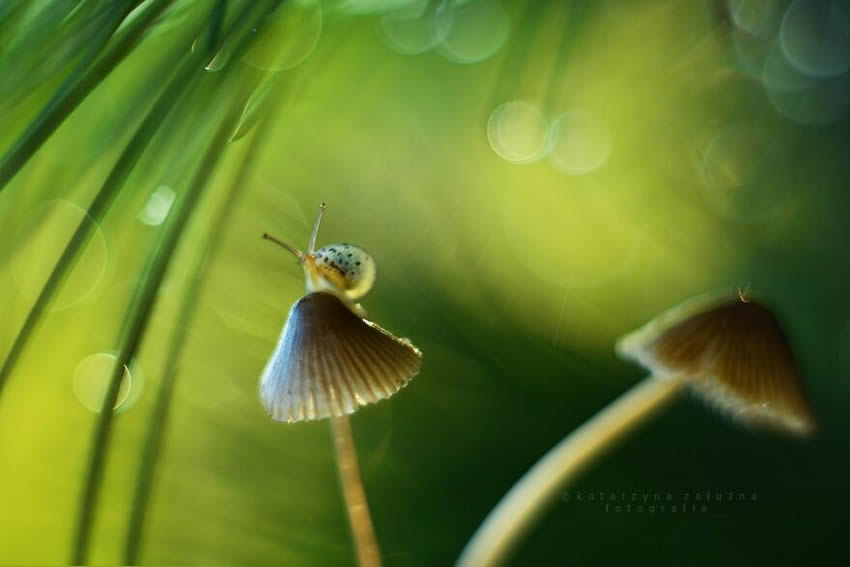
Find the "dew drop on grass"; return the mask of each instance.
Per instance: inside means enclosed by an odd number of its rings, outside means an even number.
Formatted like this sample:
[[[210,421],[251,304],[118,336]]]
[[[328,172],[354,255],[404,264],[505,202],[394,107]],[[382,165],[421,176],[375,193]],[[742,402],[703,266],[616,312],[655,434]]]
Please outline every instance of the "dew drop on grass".
[[[225,44],[218,51],[207,63],[204,67],[205,70],[209,72],[216,72],[225,67],[230,58],[231,52],[231,48]],[[191,49],[193,52],[205,45],[205,40],[202,38],[197,38],[192,42]]]
[[[117,357],[110,353],[95,353],[84,358],[76,367],[72,379],[72,389],[77,400],[86,408],[96,413],[100,412],[108,389],[110,380]],[[117,411],[127,411],[138,399],[141,392],[141,376],[137,369],[132,372],[125,364],[123,376],[114,408]]]
[[[175,198],[175,191],[169,187],[164,185],[159,185],[149,196],[138,216],[139,220],[144,224],[151,226],[157,226],[163,223],[167,217]]]
[[[323,20],[321,6],[318,0],[294,0],[283,3],[272,13],[267,18],[263,25],[258,31],[254,43],[242,58],[245,63],[258,69],[276,71],[293,68],[308,58],[315,48],[321,35]]]
[[[224,45],[209,62],[205,67],[205,71],[214,72],[221,70],[226,65],[230,58],[230,48]]]

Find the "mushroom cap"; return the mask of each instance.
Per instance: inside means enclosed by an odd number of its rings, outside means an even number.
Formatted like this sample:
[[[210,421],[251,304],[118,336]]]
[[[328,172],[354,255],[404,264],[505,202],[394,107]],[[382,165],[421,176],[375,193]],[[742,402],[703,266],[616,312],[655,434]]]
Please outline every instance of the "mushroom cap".
[[[620,357],[638,362],[658,377],[681,378],[709,402],[743,423],[761,425],[800,435],[808,434],[814,430],[814,419],[787,339],[774,315],[762,304],[742,296],[725,293],[720,296],[705,296],[687,302],[666,312],[640,329],[620,339],[616,348]]]
[[[356,315],[336,294],[317,292],[301,298],[292,308],[277,345],[261,376],[259,391],[261,400],[268,414],[276,421],[295,422],[351,414],[361,406],[388,398],[407,385],[418,372],[421,364],[421,352],[407,340],[395,337],[375,323]]]

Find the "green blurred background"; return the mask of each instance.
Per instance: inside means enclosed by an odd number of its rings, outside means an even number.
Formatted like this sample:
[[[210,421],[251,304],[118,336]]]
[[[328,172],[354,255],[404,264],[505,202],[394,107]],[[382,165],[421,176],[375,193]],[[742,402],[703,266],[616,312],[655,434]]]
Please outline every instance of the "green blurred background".
[[[75,556],[94,446],[103,449],[103,478],[95,482],[86,563],[343,565],[354,563],[326,422],[289,425],[270,422],[257,400],[257,381],[291,305],[303,292],[303,276],[288,254],[259,238],[266,231],[303,247],[319,201],[329,203],[318,244],[346,241],[365,246],[379,262],[379,280],[363,305],[380,325],[409,338],[425,353],[422,373],[394,399],[357,411],[352,422],[380,547],[388,566],[448,565],[503,493],[553,444],[642,377],[642,371],[614,358],[614,340],[685,298],[722,287],[746,285],[775,308],[795,349],[821,429],[805,442],[745,429],[686,396],[590,468],[561,496],[518,552],[515,565],[847,563],[850,508],[847,399],[850,376],[850,223],[848,107],[850,103],[850,2],[785,0],[523,2],[510,0],[360,0],[111,2],[58,0],[0,2],[0,227],[0,388],[0,564],[68,564]],[[578,493],[605,492],[618,505],[634,493],[671,494],[675,504],[712,494],[705,510],[616,512],[598,502],[578,501]],[[37,299],[79,225],[83,239],[47,298]],[[128,362],[111,422],[100,413],[108,384],[125,357]],[[115,65],[91,69],[116,52]],[[25,137],[41,127],[43,143]]]

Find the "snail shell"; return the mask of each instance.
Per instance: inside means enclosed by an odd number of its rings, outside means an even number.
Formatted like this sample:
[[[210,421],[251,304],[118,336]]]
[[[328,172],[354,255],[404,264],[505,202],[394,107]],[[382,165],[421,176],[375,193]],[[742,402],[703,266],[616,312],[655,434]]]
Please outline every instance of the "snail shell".
[[[313,253],[313,260],[317,274],[322,281],[313,291],[330,288],[342,294],[349,300],[356,300],[364,296],[372,289],[377,273],[377,266],[373,257],[363,248],[352,244],[344,243],[327,245]]]

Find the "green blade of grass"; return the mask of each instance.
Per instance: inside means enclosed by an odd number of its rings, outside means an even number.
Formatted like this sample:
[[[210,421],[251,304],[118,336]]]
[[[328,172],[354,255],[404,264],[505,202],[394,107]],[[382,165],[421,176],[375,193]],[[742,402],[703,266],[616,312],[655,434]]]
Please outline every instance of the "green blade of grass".
[[[138,289],[124,319],[125,323],[118,342],[116,362],[109,379],[107,392],[97,420],[85,484],[83,492],[70,564],[85,564],[98,491],[101,479],[113,414],[124,371],[124,366],[129,364],[137,350],[153,309],[156,296],[177,244],[193,208],[212,173],[231,132],[236,119],[232,111],[229,116],[222,120],[188,188],[177,202],[165,229],[150,256]]]
[[[113,412],[122,381],[124,370],[136,353],[150,318],[158,291],[176,247],[194,207],[213,172],[222,152],[226,147],[241,114],[241,105],[231,104],[225,116],[220,122],[187,189],[176,202],[165,228],[151,253],[140,283],[124,319],[124,325],[119,337],[115,363],[109,379],[101,410],[98,414],[91,446],[91,454],[81,497],[77,525],[72,545],[71,564],[84,564],[86,559],[111,430]],[[279,1],[268,3],[246,3],[238,18],[222,38],[222,43],[233,41],[238,42],[237,52],[243,51],[249,42],[251,30],[260,26],[263,18]],[[253,85],[245,85],[242,100],[251,92]]]
[[[280,77],[277,73],[267,79],[261,82],[244,104],[242,113],[235,130],[231,137],[230,141],[235,142],[247,135],[260,120],[260,117],[268,113],[268,108],[275,100],[270,96],[273,92],[278,97],[280,89],[277,88]]]
[[[0,395],[28,340],[45,311],[62,286],[80,252],[88,241],[92,233],[92,227],[102,221],[108,212],[116,196],[147,147],[150,141],[181,98],[193,76],[200,73],[205,61],[214,55],[220,45],[211,47],[207,53],[200,50],[189,52],[157,99],[118,160],[72,236],[38,295],[0,368]],[[211,13],[212,27],[209,33],[217,35],[217,23],[223,2],[219,2]],[[246,9],[230,28],[238,30],[245,27],[244,22],[250,11]],[[202,32],[199,28],[186,37],[189,41]],[[85,220],[90,218],[95,223],[90,223]]]
[[[136,3],[130,2],[125,4],[122,9],[116,9],[114,17],[84,58],[79,63],[77,69],[69,75],[54,95],[27,129],[0,160],[0,192],[32,157],[47,139],[86,97],[123,59],[133,48],[148,27],[174,0],[154,0],[137,19],[120,34],[116,35],[114,44],[91,64],[91,60],[98,54]]]
[[[189,292],[176,319],[177,328],[168,350],[162,384],[159,388],[142,453],[126,536],[123,563],[129,565],[137,564],[143,533],[144,524],[163,439],[167,427],[173,391],[177,378],[177,366],[187,335],[190,323],[193,319],[204,285],[204,275],[211,264],[224,233],[239,196],[243,194],[242,188],[258,156],[261,144],[271,129],[271,121],[262,121],[250,141],[239,169],[230,187],[229,191],[214,220],[210,222],[211,232],[204,249],[198,254],[190,276]]]
[[[91,237],[93,223],[86,222],[86,218],[98,223],[105,217],[119,191],[132,171],[154,135],[181,97],[193,75],[200,73],[205,55],[201,53],[189,52],[186,57],[156,100],[118,160],[87,210],[87,214],[73,234],[31,308],[0,369],[0,395],[26,343],[44,312],[61,287],[79,253]]]
[[[91,30],[86,30],[95,3],[82,0],[58,0],[48,3],[8,1],[0,3],[0,50],[3,54],[5,82],[0,85],[1,104],[13,107],[15,102],[26,97],[44,79],[58,72],[73,59],[79,60],[80,56],[92,42]],[[98,26],[93,25],[95,34],[99,31]]]

